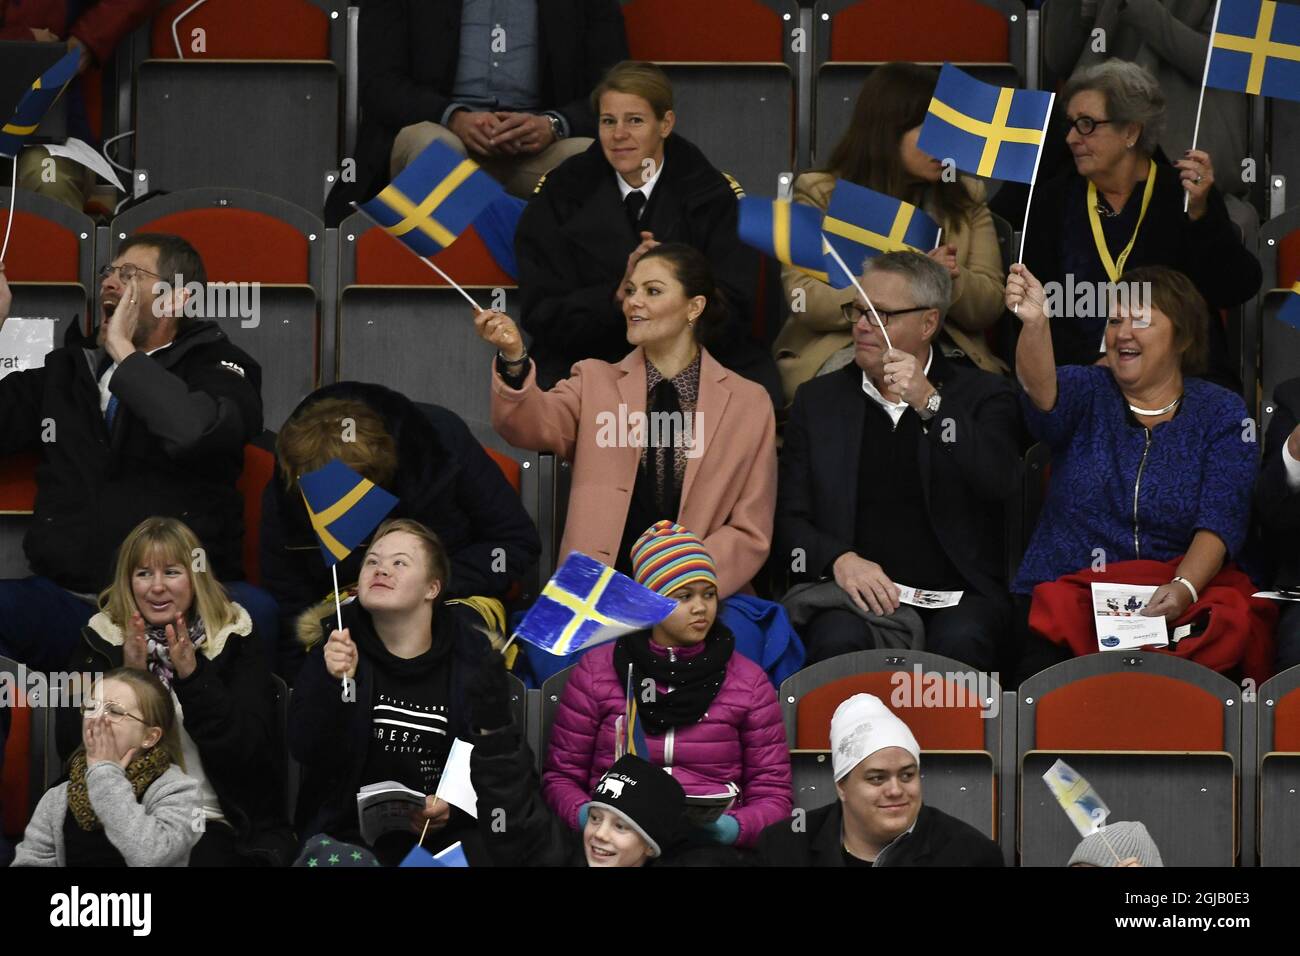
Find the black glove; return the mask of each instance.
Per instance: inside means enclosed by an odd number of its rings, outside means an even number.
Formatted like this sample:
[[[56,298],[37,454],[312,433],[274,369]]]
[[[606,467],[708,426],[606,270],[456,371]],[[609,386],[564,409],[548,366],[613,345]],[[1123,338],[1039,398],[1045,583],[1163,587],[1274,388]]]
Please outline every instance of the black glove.
[[[470,698],[471,721],[473,729],[480,732],[496,731],[508,727],[512,722],[511,691],[503,656],[493,651],[484,655],[475,671],[471,675],[468,687]]]

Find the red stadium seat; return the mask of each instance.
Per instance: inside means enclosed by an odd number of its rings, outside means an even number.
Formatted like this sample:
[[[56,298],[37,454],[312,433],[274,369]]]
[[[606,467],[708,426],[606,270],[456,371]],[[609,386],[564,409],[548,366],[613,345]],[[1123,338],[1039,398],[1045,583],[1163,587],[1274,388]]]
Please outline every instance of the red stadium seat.
[[[308,0],[257,0],[256,4],[242,0],[209,0],[186,16],[176,27],[185,59],[264,60],[330,60],[330,17],[326,10]],[[193,0],[176,0],[165,5],[154,16],[151,33],[151,57],[158,59],[176,59],[177,55],[172,35],[172,24],[176,17],[193,5]],[[195,52],[191,41],[196,28],[204,31],[204,50]]]
[[[922,700],[921,688],[912,689],[913,675],[904,671],[901,685],[896,685],[894,671],[876,671],[849,675],[829,682],[805,693],[797,702],[797,731],[792,746],[797,749],[825,749],[829,747],[831,719],[836,708],[853,694],[864,693],[876,696],[908,725],[924,750],[982,750],[985,746],[985,722],[981,715],[980,700],[967,693],[967,688],[945,681],[945,697],[958,705],[953,707],[895,706],[891,701],[896,691],[903,691],[903,698],[909,702]]]
[[[833,13],[829,62],[880,63],[894,61],[1000,64],[1012,62],[1007,14],[975,0],[931,0],[923,5],[909,0],[859,0]]]
[[[0,457],[0,514],[11,515],[29,515],[33,513],[36,494],[35,471],[40,459],[38,453],[23,453]]]
[[[4,756],[3,767],[0,771],[0,823],[4,834],[18,838],[23,832],[34,808],[29,799],[30,788],[31,758],[30,744],[32,709],[24,703],[11,709],[11,721],[8,736],[4,743]]]
[[[244,523],[243,558],[245,577],[252,584],[260,586],[260,532],[263,491],[272,478],[275,465],[275,457],[273,453],[252,443],[245,446],[244,467],[237,485],[243,497],[243,519]]]
[[[1279,240],[1277,256],[1276,288],[1290,288],[1296,281],[1300,281],[1300,228],[1291,232]]]
[[[259,211],[229,207],[189,209],[175,212],[133,225],[130,231],[172,233],[185,238],[201,253],[210,281],[221,282],[255,281],[282,284],[310,284],[310,265],[311,253],[306,235],[285,221]]]
[[[1300,866],[1300,830],[1294,824],[1295,795],[1300,789],[1300,667],[1293,667],[1280,673],[1259,687],[1255,707],[1258,718],[1257,755],[1249,755],[1256,758],[1259,816],[1258,828],[1256,832],[1260,866]],[[1243,800],[1249,799],[1250,794],[1243,794]]]
[[[622,9],[631,58],[663,63],[714,62],[780,63],[784,61],[784,31],[781,14],[761,0],[712,0],[706,5],[694,0],[629,0]]]
[[[1148,827],[1167,865],[1234,866],[1239,845],[1242,736],[1241,691],[1233,682],[1199,664],[1157,652],[1093,653],[1053,666],[1022,682],[1018,692],[1016,760],[1020,767],[1020,823],[1018,838],[1022,865],[1062,865],[1078,840],[1078,835],[1040,778],[1060,759],[1086,779],[1111,809],[1111,820],[1140,820]]]
[[[354,221],[359,229],[367,226],[355,239],[354,277],[343,285],[446,286],[445,280],[416,257],[399,241],[367,220]],[[471,226],[450,246],[430,259],[462,285],[492,287],[513,287],[516,281],[502,270],[492,257],[476,230]]]

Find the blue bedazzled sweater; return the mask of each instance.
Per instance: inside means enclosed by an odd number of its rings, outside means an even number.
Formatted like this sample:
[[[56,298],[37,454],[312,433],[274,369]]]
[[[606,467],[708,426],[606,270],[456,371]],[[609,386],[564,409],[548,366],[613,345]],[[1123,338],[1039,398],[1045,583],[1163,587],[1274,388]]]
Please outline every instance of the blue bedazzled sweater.
[[[1012,588],[1016,594],[1030,594],[1035,585],[1093,565],[1101,548],[1108,563],[1139,558],[1166,561],[1186,552],[1197,529],[1211,530],[1225,542],[1230,559],[1237,555],[1246,540],[1257,455],[1253,428],[1246,427],[1247,411],[1239,395],[1194,377],[1185,381],[1185,398],[1173,419],[1155,427],[1147,450],[1147,430],[1129,414],[1126,402],[1107,367],[1096,366],[1059,367],[1057,406],[1045,414],[1022,394],[1025,419],[1031,434],[1052,449],[1052,472],[1045,506]]]

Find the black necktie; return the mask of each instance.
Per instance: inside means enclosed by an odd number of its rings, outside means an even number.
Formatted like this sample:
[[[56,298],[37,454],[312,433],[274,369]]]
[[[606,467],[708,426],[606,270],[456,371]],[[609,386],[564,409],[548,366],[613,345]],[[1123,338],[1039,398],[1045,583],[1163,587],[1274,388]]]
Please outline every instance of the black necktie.
[[[643,192],[639,190],[634,190],[624,197],[624,206],[634,233],[639,233],[639,219],[647,200]]]

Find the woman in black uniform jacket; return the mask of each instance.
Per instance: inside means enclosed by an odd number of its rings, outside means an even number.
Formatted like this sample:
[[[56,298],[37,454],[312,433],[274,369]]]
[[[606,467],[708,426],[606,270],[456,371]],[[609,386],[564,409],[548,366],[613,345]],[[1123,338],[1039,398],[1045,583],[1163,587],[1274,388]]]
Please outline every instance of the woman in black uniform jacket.
[[[740,243],[737,234],[739,183],[715,169],[697,147],[674,133],[673,92],[667,77],[653,64],[627,61],[614,66],[593,93],[600,138],[585,152],[568,159],[543,179],[522,217],[515,237],[524,330],[529,334],[540,387],[548,388],[567,376],[572,365],[588,357],[616,363],[626,355],[626,326],[621,307],[625,279],[642,254],[662,242],[683,242],[705,253],[728,303],[728,320],[710,349],[723,365],[765,386],[773,396],[780,396],[779,376],[772,358],[748,335],[758,266],[757,255]]]

